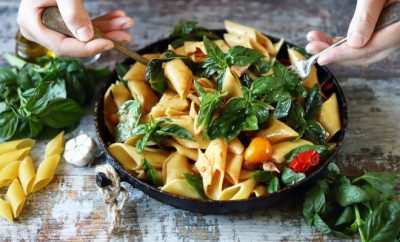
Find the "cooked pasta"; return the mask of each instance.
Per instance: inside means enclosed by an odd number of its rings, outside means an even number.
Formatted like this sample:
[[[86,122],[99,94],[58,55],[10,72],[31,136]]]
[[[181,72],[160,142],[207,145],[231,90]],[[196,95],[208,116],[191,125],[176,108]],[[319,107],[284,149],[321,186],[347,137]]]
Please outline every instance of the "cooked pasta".
[[[285,47],[284,38],[275,43],[257,29],[229,21],[225,21],[226,33],[222,35],[222,39],[212,40],[206,38],[183,41],[178,47],[172,42],[163,53],[145,55],[151,60],[146,73],[145,67],[138,63],[133,64],[125,76],[128,88],[117,81],[109,87],[104,98],[104,118],[111,135],[116,131],[130,133],[124,139],[109,145],[108,151],[130,174],[154,184],[163,191],[186,197],[216,200],[234,200],[252,197],[267,196],[285,186],[283,182],[284,171],[296,156],[311,149],[320,152],[329,152],[326,144],[341,128],[338,101],[335,94],[328,95],[318,79],[316,68],[314,66],[309,77],[302,81],[288,70],[278,53],[286,51],[291,65],[306,58],[300,48]],[[129,130],[121,130],[127,121],[119,119],[119,107],[127,101],[139,103],[143,110],[130,112],[139,121],[137,125]],[[310,170],[292,171],[301,178]],[[146,157],[148,164],[142,165]],[[261,180],[258,176],[264,176]]]

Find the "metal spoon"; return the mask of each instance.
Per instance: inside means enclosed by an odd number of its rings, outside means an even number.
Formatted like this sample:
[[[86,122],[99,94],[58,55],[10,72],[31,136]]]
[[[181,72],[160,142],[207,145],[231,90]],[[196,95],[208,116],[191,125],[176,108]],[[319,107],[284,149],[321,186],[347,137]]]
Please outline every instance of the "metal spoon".
[[[70,31],[64,22],[58,8],[56,7],[50,7],[45,9],[42,15],[42,22],[46,27],[71,37],[75,37]],[[94,38],[103,38],[112,41],[114,45],[114,49],[128,56],[142,64],[146,66],[149,62],[149,60],[141,55],[127,48],[121,44],[107,37],[98,29],[94,26]]]

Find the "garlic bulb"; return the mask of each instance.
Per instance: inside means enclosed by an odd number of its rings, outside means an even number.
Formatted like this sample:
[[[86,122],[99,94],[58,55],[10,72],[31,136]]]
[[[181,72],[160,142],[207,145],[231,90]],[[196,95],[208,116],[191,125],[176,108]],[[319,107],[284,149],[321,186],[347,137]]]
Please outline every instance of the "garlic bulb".
[[[89,136],[83,133],[67,141],[65,145],[65,149],[63,157],[67,162],[77,166],[84,166],[92,162],[94,158],[94,154],[96,150],[97,146],[96,142]]]

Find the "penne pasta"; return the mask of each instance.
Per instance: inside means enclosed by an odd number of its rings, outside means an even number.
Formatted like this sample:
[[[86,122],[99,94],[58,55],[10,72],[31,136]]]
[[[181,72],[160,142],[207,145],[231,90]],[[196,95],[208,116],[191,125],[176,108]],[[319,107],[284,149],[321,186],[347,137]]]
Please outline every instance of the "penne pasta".
[[[233,154],[229,153],[227,154],[226,167],[225,176],[226,180],[230,182],[232,184],[236,184],[239,182],[240,174],[242,168],[243,156],[240,154]]]
[[[191,173],[191,170],[190,165],[188,159],[184,156],[181,155],[177,152],[172,152],[164,161],[162,169],[162,176],[164,184],[166,184],[170,182],[175,179],[183,179],[182,173]]]
[[[24,192],[18,180],[19,179],[14,179],[14,180],[8,189],[6,194],[6,198],[10,204],[11,206],[11,210],[14,218],[18,217],[22,210],[25,203],[26,199]]]
[[[302,139],[297,139],[299,140],[291,141],[285,141],[277,143],[272,145],[273,155],[272,153],[272,158],[274,161],[275,162],[279,164],[283,163],[285,161],[285,157],[284,156],[290,152],[293,149],[303,145],[312,145],[313,143],[309,141]]]
[[[270,119],[270,120],[267,128],[262,130],[258,131],[255,136],[258,137],[263,137],[267,139],[273,144],[279,142],[288,140],[293,139],[299,136],[299,134],[294,130],[290,127],[281,121],[276,119]]]
[[[60,158],[60,154],[56,154],[45,158],[39,165],[38,170],[37,168],[35,179],[31,190],[32,192],[36,192],[41,189],[48,185],[54,177]]]
[[[24,148],[6,153],[0,155],[0,170],[4,168],[5,166],[14,161],[19,161],[23,160],[26,156],[28,156],[31,150],[31,147],[28,147]]]
[[[320,114],[319,115],[318,119],[321,124],[324,128],[328,134],[327,141],[328,141],[341,129],[341,125],[340,116],[337,98],[336,93],[333,93],[322,105]]]
[[[192,198],[200,198],[198,194],[196,192],[185,179],[175,179],[170,182],[164,185],[161,189],[163,191],[182,196]]]
[[[129,82],[130,81],[132,80],[145,83],[146,66],[145,66],[142,64],[137,62],[133,64],[125,75],[124,75],[123,79]],[[149,60],[150,60],[161,57],[159,53],[155,53],[153,54],[145,54],[142,56],[146,58]]]
[[[13,222],[13,215],[10,203],[8,201],[4,201],[4,200],[0,198],[0,216],[4,218],[10,222]]]
[[[26,196],[30,193],[31,193],[32,187],[35,180],[35,175],[36,175],[31,157],[27,155],[20,164],[19,166],[18,173],[18,177],[20,181],[22,187]]]
[[[193,78],[193,74],[192,72],[185,64],[181,59],[173,59],[165,64],[164,73],[165,76],[168,80],[168,84],[171,89],[177,92],[182,100],[186,99],[187,96],[191,87],[192,80]]]
[[[31,139],[20,139],[18,140],[17,140],[6,142],[2,144],[0,144],[0,155],[2,155],[6,153],[18,150],[29,147],[31,148],[34,146],[35,142],[35,140]]]
[[[254,179],[250,178],[250,179],[244,181],[224,189],[218,197],[217,200],[232,200],[247,199],[252,193],[254,188],[257,184],[257,183]]]
[[[14,161],[5,166],[0,172],[0,188],[3,187],[7,186],[12,182],[18,177],[18,171],[21,161]]]
[[[54,155],[61,155],[64,150],[64,131],[61,131],[56,137],[49,141],[49,142],[46,146],[45,152],[45,156],[46,158],[51,156]]]

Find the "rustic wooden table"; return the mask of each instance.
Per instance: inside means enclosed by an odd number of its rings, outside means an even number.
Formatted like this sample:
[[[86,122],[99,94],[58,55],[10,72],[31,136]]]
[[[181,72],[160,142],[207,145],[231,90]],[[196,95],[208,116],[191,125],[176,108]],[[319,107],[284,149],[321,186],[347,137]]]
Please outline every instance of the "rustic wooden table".
[[[0,240],[83,240],[180,241],[334,241],[339,239],[325,236],[306,225],[302,216],[302,199],[301,195],[283,203],[265,210],[239,215],[201,215],[173,208],[151,198],[127,184],[123,184],[129,192],[129,201],[123,211],[122,223],[126,226],[121,234],[111,235],[107,233],[109,223],[105,206],[95,184],[94,167],[78,168],[61,161],[53,181],[43,190],[29,196],[21,215],[12,224],[0,218]],[[136,25],[132,31],[133,39],[129,47],[138,49],[169,34],[174,26],[182,20],[196,20],[202,25],[212,28],[223,28],[223,20],[228,19],[258,28],[263,32],[276,36],[283,36],[290,42],[302,45],[306,44],[305,35],[309,30],[320,30],[332,35],[345,35],[355,6],[355,1],[294,1],[228,0],[158,1],[89,0],[84,2],[93,17],[116,8],[122,9],[135,19]],[[341,85],[347,98],[349,113],[349,124],[344,143],[336,159],[337,163],[344,173],[350,175],[360,175],[364,170],[373,171],[400,171],[400,110],[397,106],[400,102],[400,53],[398,50],[382,62],[365,67],[347,67],[336,65],[329,66]],[[16,19],[19,1],[0,0],[0,18],[2,22],[0,29],[0,52],[9,52],[14,53],[15,43],[14,37],[18,27]],[[82,130],[95,137],[93,117],[93,101],[79,127],[72,133],[66,135],[66,140]],[[104,53],[97,64],[112,67],[115,62],[122,61],[125,57],[115,52]],[[46,141],[39,141],[32,153],[34,160],[43,159],[43,151]],[[6,65],[4,59],[0,59],[0,66]],[[0,195],[4,196],[6,190],[2,189]],[[95,165],[101,162],[96,160]]]

